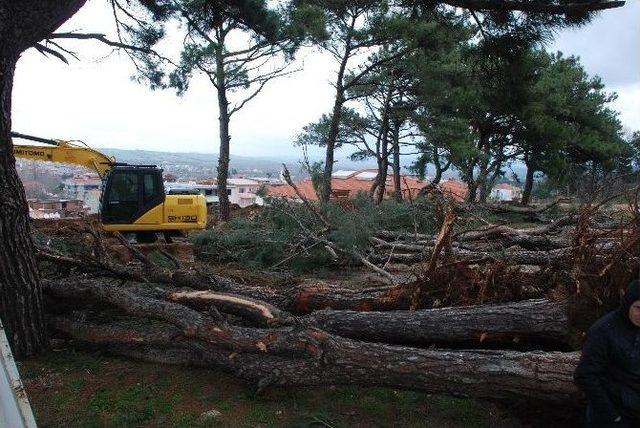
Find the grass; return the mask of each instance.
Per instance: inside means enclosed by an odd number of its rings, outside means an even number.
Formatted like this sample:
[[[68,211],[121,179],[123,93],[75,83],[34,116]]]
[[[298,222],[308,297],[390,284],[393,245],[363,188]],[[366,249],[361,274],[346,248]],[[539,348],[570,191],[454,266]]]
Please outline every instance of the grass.
[[[386,426],[409,427],[475,427],[514,426],[494,405],[471,400],[434,396],[422,393],[381,388],[359,388],[351,386],[319,388],[293,388],[273,387],[256,396],[255,387],[221,371],[146,363],[85,351],[65,350],[22,361],[19,366],[39,427],[300,427],[367,427]],[[202,419],[201,414],[214,409],[222,413],[218,418]]]

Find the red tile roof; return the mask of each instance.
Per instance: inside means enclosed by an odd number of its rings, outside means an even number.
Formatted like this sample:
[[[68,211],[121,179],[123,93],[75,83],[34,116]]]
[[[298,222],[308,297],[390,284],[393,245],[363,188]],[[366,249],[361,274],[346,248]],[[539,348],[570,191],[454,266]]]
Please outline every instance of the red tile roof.
[[[517,191],[521,189],[508,183],[500,183],[495,186],[494,185],[494,189],[498,189],[507,190]]]
[[[369,192],[374,181],[355,177],[360,173],[373,171],[371,170],[360,170],[346,176],[346,178],[332,178],[332,192],[334,198],[349,197],[354,197],[360,192]],[[419,192],[427,183],[414,177],[402,175],[401,186],[403,197],[409,196],[414,199]],[[464,200],[467,190],[467,186],[462,182],[455,180],[443,181],[440,185],[442,191],[449,194],[458,200]],[[267,193],[271,196],[280,196],[295,199],[297,199],[297,195],[291,186],[285,185],[271,185],[267,186]],[[296,185],[305,198],[309,200],[318,200],[317,196],[310,178],[296,183]],[[387,180],[385,192],[385,197],[392,197],[394,188],[393,177],[389,176]]]

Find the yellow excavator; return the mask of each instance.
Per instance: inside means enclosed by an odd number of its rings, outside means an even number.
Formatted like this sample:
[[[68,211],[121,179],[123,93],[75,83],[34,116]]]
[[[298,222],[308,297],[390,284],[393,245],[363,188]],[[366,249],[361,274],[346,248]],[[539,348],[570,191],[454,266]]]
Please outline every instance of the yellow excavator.
[[[132,165],[121,163],[79,141],[53,140],[12,132],[12,138],[36,142],[43,145],[27,145],[15,142],[13,151],[15,158],[79,165],[97,172],[102,180],[102,191],[100,201],[100,218],[103,228],[108,231],[135,232],[138,240],[155,240],[155,232],[164,232],[166,237],[173,233],[205,228],[207,221],[207,209],[204,195],[185,192],[181,194],[165,194],[162,169],[154,165]]]

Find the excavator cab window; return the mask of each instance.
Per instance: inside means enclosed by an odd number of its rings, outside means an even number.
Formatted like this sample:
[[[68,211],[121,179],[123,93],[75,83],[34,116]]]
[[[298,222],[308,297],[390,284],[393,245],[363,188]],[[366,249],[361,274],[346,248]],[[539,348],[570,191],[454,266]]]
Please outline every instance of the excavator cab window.
[[[145,213],[163,202],[165,195],[162,180],[162,170],[157,168],[119,167],[114,167],[108,176],[102,198],[101,216],[103,224],[129,224],[134,222]]]

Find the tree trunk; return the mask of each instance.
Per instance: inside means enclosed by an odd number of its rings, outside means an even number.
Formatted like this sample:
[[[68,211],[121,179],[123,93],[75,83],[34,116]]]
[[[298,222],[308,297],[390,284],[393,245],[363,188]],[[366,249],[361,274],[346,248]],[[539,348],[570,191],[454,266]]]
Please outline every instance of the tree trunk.
[[[444,350],[432,350],[361,342],[330,335],[320,330],[303,330],[289,347],[299,348],[301,353],[281,352],[264,343],[252,352],[241,352],[197,339],[183,337],[180,330],[169,325],[157,326],[153,324],[130,322],[122,325],[76,323],[65,319],[53,319],[53,327],[62,333],[79,341],[99,345],[109,352],[155,362],[223,368],[242,378],[257,382],[260,388],[275,385],[317,386],[328,385],[353,385],[403,388],[439,394],[488,399],[537,401],[575,405],[581,402],[582,397],[573,381],[573,375],[580,353],[471,350],[450,351]],[[270,330],[269,337],[275,342],[284,331]]]
[[[10,136],[11,126],[11,98],[13,78],[17,56],[13,58],[0,58],[0,138],[4,143],[0,155],[0,249],[0,315],[14,354],[19,357],[36,353],[46,348],[47,341],[46,328],[43,316],[42,295],[30,232],[28,208],[25,193],[16,171]]]
[[[467,182],[468,190],[467,196],[466,198],[466,202],[471,203],[472,203],[476,202],[478,186],[476,181],[472,180],[471,180]]]
[[[106,346],[107,350],[163,362],[188,363],[225,368],[244,378],[258,380],[262,387],[272,384],[291,385],[322,385],[343,384],[407,388],[429,392],[482,398],[513,399],[525,398],[553,402],[576,402],[580,397],[571,377],[578,359],[578,353],[493,351],[442,351],[369,343],[333,335],[314,327],[306,327],[290,319],[291,326],[258,328],[233,325],[213,307],[208,314],[177,303],[146,296],[157,291],[143,286],[140,292],[94,280],[85,280],[72,283],[47,282],[47,293],[68,303],[73,299],[94,302],[93,310],[80,313],[72,309],[69,316],[61,312],[51,318],[51,324],[58,331],[79,341]],[[215,302],[244,308],[236,315],[249,314],[249,318],[274,319],[273,309],[259,302],[214,295]],[[506,308],[484,312],[482,323],[488,325]],[[528,317],[519,317],[512,307],[513,321],[516,325]],[[106,304],[110,314],[107,318],[97,311]],[[184,302],[185,294],[178,292],[175,300]],[[528,316],[542,320],[532,309]],[[533,324],[536,320],[528,320],[524,324]],[[460,321],[457,328],[465,328]]]
[[[216,75],[219,115],[219,155],[217,173],[217,186],[220,214],[220,218],[225,221],[230,218],[230,205],[229,196],[227,192],[227,182],[229,170],[230,150],[229,122],[230,122],[227,99],[223,52],[222,48],[224,44],[224,38],[223,36],[218,45],[216,52]]]
[[[393,166],[394,188],[394,198],[398,201],[402,201],[402,194],[400,170],[400,156],[399,139],[400,125],[397,120],[394,120],[394,124],[392,132],[393,158]],[[412,195],[408,195],[409,199]]]
[[[569,338],[569,324],[566,304],[539,299],[498,305],[485,305],[428,309],[416,311],[398,311],[374,312],[323,310],[314,312],[301,319],[304,325],[317,327],[325,331],[341,336],[364,341],[411,345],[427,345],[434,343],[441,345],[472,345],[502,342],[554,342],[565,343]]]
[[[479,203],[485,203],[487,199],[490,189],[488,189],[488,176],[489,172],[488,170],[486,161],[483,160],[480,166],[479,173],[476,180],[477,186],[478,191],[479,189]]]
[[[451,254],[459,260],[484,260],[491,261],[502,260],[514,265],[528,265],[543,266],[567,260],[573,256],[573,247],[561,248],[544,251],[531,251],[527,250],[507,251],[472,251],[455,247],[451,249]],[[423,252],[419,253],[401,253],[395,252],[388,254],[373,255],[368,259],[375,263],[387,263],[389,260],[402,263],[415,263],[420,262],[431,256],[433,247],[425,246]],[[602,259],[602,255],[597,255],[595,259]]]
[[[535,170],[533,164],[527,162],[527,169],[525,182],[523,191],[522,195],[521,204],[525,206],[529,204],[533,185],[533,181]]]
[[[23,187],[16,172],[11,137],[11,100],[15,67],[21,52],[43,39],[68,19],[84,4],[85,0],[59,0],[41,1],[28,0],[24,1],[3,1],[0,5],[0,313],[13,353],[18,358],[39,352],[47,348],[47,334],[43,316],[42,294],[30,231],[28,207]]]
[[[348,61],[351,55],[351,41],[357,18],[353,17],[351,23],[345,42],[345,50],[340,64],[336,81],[336,94],[333,107],[330,127],[326,143],[326,152],[324,170],[321,182],[319,200],[326,203],[330,199],[332,187],[331,183],[333,170],[335,145],[337,140],[342,113],[343,106],[345,101],[344,77]]]
[[[435,169],[435,173],[434,177],[431,182],[432,185],[438,185],[442,179],[443,169],[440,163],[440,158],[437,147],[436,146],[432,146],[432,148],[433,156],[432,156]]]
[[[380,204],[384,198],[386,191],[387,178],[388,170],[388,160],[389,156],[388,145],[388,126],[384,125],[384,129],[381,140],[381,153],[382,161],[380,169],[379,169],[377,178],[378,182],[377,191],[375,200],[377,204]]]

